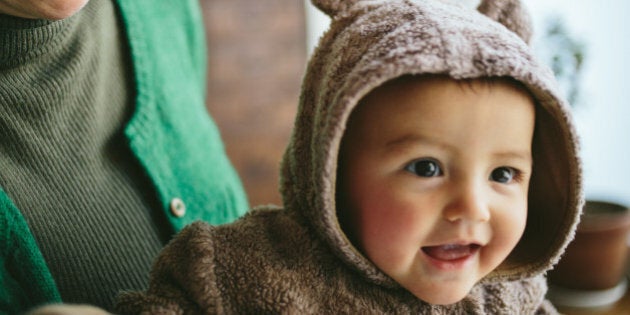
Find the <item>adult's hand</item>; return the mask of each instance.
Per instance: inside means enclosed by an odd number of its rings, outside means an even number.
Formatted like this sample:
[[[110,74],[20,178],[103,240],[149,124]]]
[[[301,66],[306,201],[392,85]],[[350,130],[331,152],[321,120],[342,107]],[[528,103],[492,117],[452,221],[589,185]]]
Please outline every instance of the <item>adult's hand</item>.
[[[93,306],[85,305],[78,305],[60,304],[55,305],[49,305],[38,308],[26,314],[27,315],[111,315],[111,314],[99,308]]]

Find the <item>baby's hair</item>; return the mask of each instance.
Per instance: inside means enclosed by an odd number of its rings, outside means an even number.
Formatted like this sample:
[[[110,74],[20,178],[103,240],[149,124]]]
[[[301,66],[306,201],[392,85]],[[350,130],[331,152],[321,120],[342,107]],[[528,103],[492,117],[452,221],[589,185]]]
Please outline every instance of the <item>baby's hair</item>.
[[[484,77],[465,79],[454,79],[460,87],[467,87],[474,91],[478,85],[472,83],[482,83],[484,87],[491,87],[500,82],[503,83],[507,83],[533,96],[529,89],[521,82],[509,76],[488,76]],[[446,74],[428,74],[418,75],[408,74],[390,80],[381,85],[381,87],[396,84],[402,84],[425,79],[441,79],[452,78]]]

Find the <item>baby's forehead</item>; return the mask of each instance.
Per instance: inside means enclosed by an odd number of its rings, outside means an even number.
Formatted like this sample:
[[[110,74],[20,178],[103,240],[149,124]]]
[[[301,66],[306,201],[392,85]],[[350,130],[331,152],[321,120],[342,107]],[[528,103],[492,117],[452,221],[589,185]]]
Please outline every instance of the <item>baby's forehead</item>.
[[[465,79],[455,79],[447,75],[433,74],[427,75],[405,75],[388,80],[370,91],[358,102],[357,107],[364,107],[366,103],[386,103],[390,102],[394,99],[399,101],[408,98],[417,98],[419,93],[424,96],[438,90],[446,90],[455,93],[468,93],[481,94],[501,89],[527,96],[533,104],[537,103],[533,93],[521,82],[511,77],[500,77],[496,76]]]
[[[445,121],[444,117],[449,117],[462,112],[467,112],[471,115],[477,116],[484,111],[491,111],[493,119],[503,119],[504,116],[516,111],[522,111],[529,114],[536,106],[531,94],[519,83],[512,79],[500,77],[464,80],[456,80],[446,76],[426,75],[424,76],[405,76],[388,81],[367,94],[353,110],[347,127],[362,126],[370,128],[392,122],[413,123],[417,121],[424,121],[432,117],[439,121]]]

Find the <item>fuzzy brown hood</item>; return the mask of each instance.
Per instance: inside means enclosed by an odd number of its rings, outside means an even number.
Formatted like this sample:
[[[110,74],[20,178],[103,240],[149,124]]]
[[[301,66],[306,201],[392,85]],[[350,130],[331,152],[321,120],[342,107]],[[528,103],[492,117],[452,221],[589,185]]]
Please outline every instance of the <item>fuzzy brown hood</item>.
[[[352,110],[365,95],[385,82],[404,75],[441,74],[457,79],[488,77],[512,77],[530,90],[538,105],[533,148],[534,168],[530,186],[527,228],[518,246],[504,263],[486,278],[486,282],[518,279],[542,274],[555,264],[574,234],[582,203],[581,175],[576,134],[572,125],[567,102],[561,97],[552,72],[537,61],[527,44],[531,31],[529,18],[518,1],[483,1],[477,11],[439,1],[421,0],[313,0],[314,4],[332,18],[330,29],[321,39],[311,59],[303,85],[293,135],[282,162],[281,189],[287,211],[294,211],[310,223],[318,237],[324,242],[346,263],[372,281],[387,286],[397,286],[392,280],[378,269],[352,245],[341,229],[336,215],[335,192],[338,152],[346,124]]]

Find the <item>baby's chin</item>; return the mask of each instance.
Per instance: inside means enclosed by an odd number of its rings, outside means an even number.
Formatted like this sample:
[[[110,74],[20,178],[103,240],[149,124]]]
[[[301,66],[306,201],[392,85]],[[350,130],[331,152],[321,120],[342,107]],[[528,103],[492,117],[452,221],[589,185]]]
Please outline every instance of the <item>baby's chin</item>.
[[[460,294],[453,294],[453,292],[449,292],[445,294],[432,294],[428,296],[425,295],[424,297],[415,295],[418,298],[430,304],[435,305],[448,305],[456,303],[461,301],[467,296],[470,291]]]
[[[462,284],[454,286],[444,285],[440,285],[431,288],[425,287],[414,290],[411,288],[407,288],[408,291],[419,299],[433,305],[448,305],[456,303],[466,298],[475,285],[460,285]]]

